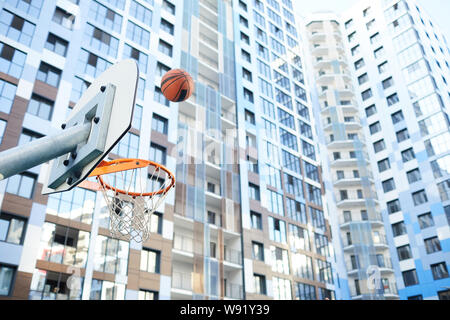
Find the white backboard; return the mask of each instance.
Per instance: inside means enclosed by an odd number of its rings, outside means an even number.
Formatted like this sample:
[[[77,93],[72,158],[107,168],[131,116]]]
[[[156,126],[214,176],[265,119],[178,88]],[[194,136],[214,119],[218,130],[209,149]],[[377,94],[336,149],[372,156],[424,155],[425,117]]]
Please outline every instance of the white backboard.
[[[92,127],[88,142],[78,145],[75,159],[69,154],[55,159],[50,162],[49,172],[44,185],[43,194],[66,191],[70,190],[86,178],[95,167],[100,163],[127,132],[131,127],[132,118],[139,76],[139,72],[137,64],[133,59],[128,59],[115,64],[99,76],[87,89],[74,107],[65,123],[70,127],[92,122]],[[63,165],[64,159],[68,161]]]

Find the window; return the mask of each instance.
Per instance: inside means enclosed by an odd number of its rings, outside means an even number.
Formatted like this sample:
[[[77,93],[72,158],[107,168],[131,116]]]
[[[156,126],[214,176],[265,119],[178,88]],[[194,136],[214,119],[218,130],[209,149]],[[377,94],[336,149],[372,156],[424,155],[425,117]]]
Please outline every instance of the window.
[[[70,274],[37,269],[34,269],[33,275],[31,281],[29,296],[29,300],[81,300],[84,279],[83,277],[72,279],[73,281],[70,286],[68,282],[69,280]]]
[[[370,133],[373,135],[374,134],[381,131],[381,126],[379,121],[378,121],[374,123],[369,126]]]
[[[396,93],[394,94],[393,94],[387,97],[387,102],[388,106],[393,106],[391,105],[395,104],[399,102],[399,99],[397,93]]]
[[[74,16],[68,12],[58,7],[56,7],[52,20],[57,23],[66,28],[70,30],[72,30],[75,22],[75,16]]]
[[[249,36],[242,32],[240,32],[240,40],[249,45],[250,44],[250,40]]]
[[[378,66],[378,70],[379,74],[381,74],[387,71],[388,69],[388,62],[386,61],[384,62],[379,65]]]
[[[166,163],[167,150],[166,148],[155,143],[151,143],[150,146],[149,159],[152,161],[165,165]]]
[[[159,295],[158,292],[155,291],[145,290],[140,289],[138,295],[138,300],[157,300],[159,299]]]
[[[380,173],[385,171],[391,168],[390,166],[390,162],[388,158],[378,161],[378,168]]]
[[[36,175],[29,173],[24,173],[12,176],[8,180],[6,188],[6,192],[17,195],[22,197],[31,199],[33,195],[34,191],[34,187],[37,179]]]
[[[355,41],[356,35],[356,31],[348,35],[348,41],[351,43],[354,39]]]
[[[165,105],[166,107],[170,107],[170,101],[164,96],[159,87],[155,87],[154,94],[154,101],[156,101],[160,103],[161,104]]]
[[[322,282],[332,284],[333,282],[333,278],[332,274],[331,263],[318,259],[317,260],[318,276],[318,280]]]
[[[26,58],[26,54],[25,53],[5,44],[0,42],[0,71],[6,73],[16,78],[21,78],[22,73]]]
[[[443,262],[439,263],[430,265],[434,280],[437,280],[447,278],[449,277],[448,270],[445,262]]]
[[[243,59],[244,60],[248,62],[251,62],[251,58],[250,54],[246,51],[242,49],[241,50],[241,56]]]
[[[245,11],[247,12],[247,4],[241,0],[239,0],[239,7]]]
[[[157,65],[157,70],[156,74],[161,77],[170,70],[170,67],[169,67],[165,65],[160,62],[158,62]]]
[[[257,200],[255,201],[260,201],[260,193],[259,186],[255,185],[251,183],[249,183],[249,193],[250,199]]]
[[[61,75],[61,70],[58,69],[46,63],[42,62],[41,63],[39,69],[37,73],[36,79],[43,82],[55,87],[58,87]]]
[[[409,182],[411,184],[417,181],[419,181],[421,180],[421,176],[420,172],[418,168],[415,169],[407,172],[408,183]]]
[[[393,179],[392,178],[382,182],[382,185],[384,193],[390,192],[391,191],[395,189],[395,184]]]
[[[288,251],[278,247],[272,246],[270,246],[272,266],[272,271],[280,273],[289,274],[289,266]]]
[[[394,224],[392,224],[392,228],[394,237],[400,236],[408,233],[407,232],[407,231],[405,223],[402,221]]]
[[[152,120],[152,130],[154,130],[162,134],[167,135],[168,133],[168,119],[165,118],[155,113],[153,113]]]
[[[358,45],[354,47],[351,49],[351,53],[353,57],[354,56],[360,53],[360,45]]]
[[[424,242],[427,254],[429,254],[440,251],[442,250],[440,242],[437,236],[436,237],[432,237],[427,239],[424,239]]]
[[[11,39],[27,46],[30,46],[34,33],[35,25],[24,19],[6,10],[2,10],[0,14],[0,33]]]
[[[401,208],[400,203],[398,199],[394,200],[389,202],[387,202],[387,205],[388,213],[391,214],[401,211]]]
[[[422,204],[428,202],[427,196],[424,189],[419,191],[412,194],[413,201],[415,206],[421,205]]]
[[[3,140],[4,133],[6,129],[7,122],[1,119],[0,120],[0,145],[2,142],[2,138]]]
[[[122,157],[127,158],[135,158],[138,156],[139,146],[139,136],[128,132],[119,142],[113,149],[111,152]]]
[[[142,52],[132,47],[125,43],[124,48],[123,55],[123,59],[130,58],[135,60],[138,64],[139,68],[139,72],[146,73],[147,73],[148,56]]]
[[[314,146],[303,140],[301,140],[302,144],[302,153],[305,157],[309,157],[311,159],[316,160],[315,151],[315,150]]]
[[[26,220],[15,216],[4,213],[0,213],[0,241],[4,241],[10,243],[19,244],[23,244],[24,233],[26,224]]]
[[[250,212],[251,224],[252,228],[255,229],[261,230],[263,229],[262,224],[262,218],[261,214],[252,211]]]
[[[173,46],[168,43],[160,39],[159,42],[159,48],[158,46],[159,51],[170,57],[172,57],[173,51]]]
[[[129,11],[131,16],[144,23],[149,26],[151,26],[152,22],[152,11],[135,1],[132,1],[130,7],[130,11]],[[162,26],[162,22],[161,20],[161,24]]]
[[[374,105],[372,105],[370,106],[365,109],[366,115],[368,117],[369,117],[375,114],[376,112],[377,114],[376,106]]]
[[[141,252],[140,270],[143,271],[153,273],[160,273],[160,251],[153,250],[151,249],[143,248]]]
[[[17,87],[14,85],[1,79],[0,80],[0,112],[9,113],[10,113],[16,93]]]
[[[408,149],[401,152],[402,158],[402,160],[404,163],[409,161],[415,159],[415,155],[413,149],[411,148]]]
[[[378,59],[384,55],[385,53],[384,47],[381,47],[377,49],[374,52],[374,56],[377,60]]]
[[[64,57],[66,56],[68,44],[68,41],[65,40],[51,33],[48,34],[47,40],[45,44],[45,48],[58,54]]]
[[[439,300],[450,300],[450,288],[449,290],[439,291],[438,290],[438,294]]]
[[[138,130],[141,130],[141,126],[142,114],[143,107],[139,105],[135,104],[135,107],[133,113],[132,123],[132,127],[133,127]]]
[[[269,228],[269,236],[270,240],[281,243],[286,243],[286,226],[284,221],[271,217],[270,216],[268,220]]]
[[[391,113],[391,117],[393,124],[395,124],[404,120],[404,117],[402,112],[401,110],[399,111],[392,114]]]
[[[72,190],[62,193],[49,194],[46,213],[66,219],[68,219],[88,224],[92,224],[92,219],[95,207],[96,196],[96,192],[82,188],[76,188]]]
[[[253,93],[249,90],[245,88],[243,90],[244,98],[248,101],[252,103],[254,102],[253,95]]]
[[[421,229],[426,229],[426,228],[434,226],[434,221],[431,213],[430,212],[418,216],[418,220],[420,228]]]
[[[15,276],[16,270],[17,269],[13,267],[0,264],[0,296],[8,296],[11,294],[13,282]]]
[[[92,279],[91,290],[89,300],[125,300],[125,285],[103,280]]]
[[[409,244],[397,248],[397,252],[399,259],[399,261],[408,260],[406,259],[411,259],[412,257],[411,249]]]
[[[397,141],[399,142],[399,143],[404,141],[410,138],[409,134],[407,129],[406,128],[396,132]]]
[[[167,0],[163,0],[162,5],[162,9],[172,14],[173,15],[175,15],[175,5],[174,5],[168,1]]]
[[[368,89],[366,90],[361,93],[362,97],[362,98],[364,101],[372,97],[373,95],[372,90],[370,89]]]
[[[304,224],[307,224],[306,206],[302,203],[287,197],[286,200],[286,213],[287,217],[291,218],[291,219]]]
[[[345,28],[348,29],[353,26],[353,20],[351,19],[346,22],[345,23]]]
[[[287,147],[296,151],[298,151],[298,149],[297,136],[292,134],[286,130],[282,128],[280,128],[280,140],[281,144]]]
[[[380,140],[374,143],[373,144],[374,149],[375,153],[381,152],[382,150],[386,149],[386,146],[383,138],[382,140]]]
[[[354,63],[355,70],[357,70],[365,66],[365,63],[363,59],[360,59]]]
[[[242,68],[242,72],[243,78],[250,82],[252,82],[252,73],[248,70],[244,68]]]
[[[296,283],[295,288],[295,298],[298,300],[317,300],[315,286],[302,283]]]
[[[104,59],[90,52],[83,49],[80,54],[78,61],[78,68],[79,72],[83,72],[93,77],[97,77],[113,64]]]
[[[96,1],[91,1],[91,6],[89,10],[89,18],[90,18],[99,23],[108,29],[112,30],[118,33],[122,32],[121,31],[122,21],[122,16],[118,14],[114,11],[102,5]]]
[[[140,45],[147,48],[149,47],[150,39],[150,32],[129,21],[128,20],[126,35],[127,38]],[[170,56],[171,56],[171,54],[167,54],[165,51],[161,50],[161,42],[165,42],[161,40],[160,39],[160,43],[159,50],[164,53]],[[171,50],[171,45],[170,48]]]
[[[37,116],[45,120],[50,120],[51,118],[53,106],[53,102],[47,99],[35,94],[33,94],[29,102],[28,106],[27,113]]]
[[[417,270],[413,269],[408,271],[402,272],[404,283],[406,287],[415,285],[419,283],[416,271]]]
[[[42,229],[40,243],[38,253],[38,259],[51,262],[85,268],[86,264],[90,237],[91,233],[51,223],[45,222]]]
[[[362,75],[358,77],[358,82],[360,85],[368,81],[369,80],[368,75],[369,74],[366,73],[362,74]]]
[[[328,239],[325,235],[314,233],[315,243],[316,248],[316,252],[321,255],[324,256],[330,257],[330,252],[329,248]]]
[[[263,244],[258,242],[252,241],[252,256],[254,260],[263,261],[264,261],[264,248]]]
[[[264,275],[262,275],[254,274],[253,277],[255,289],[255,293],[257,294],[266,295],[266,280]]]
[[[27,0],[16,0],[12,2],[12,6],[26,13],[35,18],[39,18],[41,8],[43,3],[43,0],[35,0],[31,1]]]

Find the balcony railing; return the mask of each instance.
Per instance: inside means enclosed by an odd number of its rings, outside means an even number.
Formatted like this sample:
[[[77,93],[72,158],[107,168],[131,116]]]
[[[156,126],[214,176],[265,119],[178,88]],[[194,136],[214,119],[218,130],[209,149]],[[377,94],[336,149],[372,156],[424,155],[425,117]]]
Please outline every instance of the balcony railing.
[[[243,299],[243,288],[242,286],[237,284],[227,283],[225,287],[225,297],[233,299],[237,299],[239,300]]]
[[[224,254],[224,259],[225,261],[240,265],[242,264],[242,258],[241,251],[232,249],[226,248]]]
[[[172,274],[172,287],[176,289],[179,289],[191,291],[192,289],[192,273],[176,272],[174,271]]]
[[[177,234],[174,234],[173,247],[174,249],[190,253],[193,253],[193,238]]]

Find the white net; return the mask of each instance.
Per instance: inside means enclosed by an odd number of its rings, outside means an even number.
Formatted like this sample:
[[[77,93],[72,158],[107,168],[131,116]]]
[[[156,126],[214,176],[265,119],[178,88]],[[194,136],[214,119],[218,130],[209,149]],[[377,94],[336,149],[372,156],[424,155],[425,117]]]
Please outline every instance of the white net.
[[[160,206],[166,197],[173,179],[167,172],[154,165],[150,164],[149,166],[142,168],[138,168],[112,173],[105,174],[97,178],[110,213],[110,231],[113,236],[129,240],[133,239],[137,242],[145,242],[150,236],[151,220],[151,216],[156,209]]]

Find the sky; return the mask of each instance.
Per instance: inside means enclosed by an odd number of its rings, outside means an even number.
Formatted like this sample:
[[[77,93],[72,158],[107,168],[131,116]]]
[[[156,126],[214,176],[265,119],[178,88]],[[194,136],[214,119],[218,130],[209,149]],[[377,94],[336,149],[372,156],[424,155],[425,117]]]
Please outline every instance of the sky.
[[[416,0],[422,6],[432,19],[433,23],[435,23],[440,27],[446,38],[448,43],[450,43],[450,21],[449,17],[450,11],[450,0]],[[354,4],[358,2],[358,0],[292,0],[300,4],[296,6],[303,15],[317,11],[322,11],[327,10],[339,13],[349,8]]]

